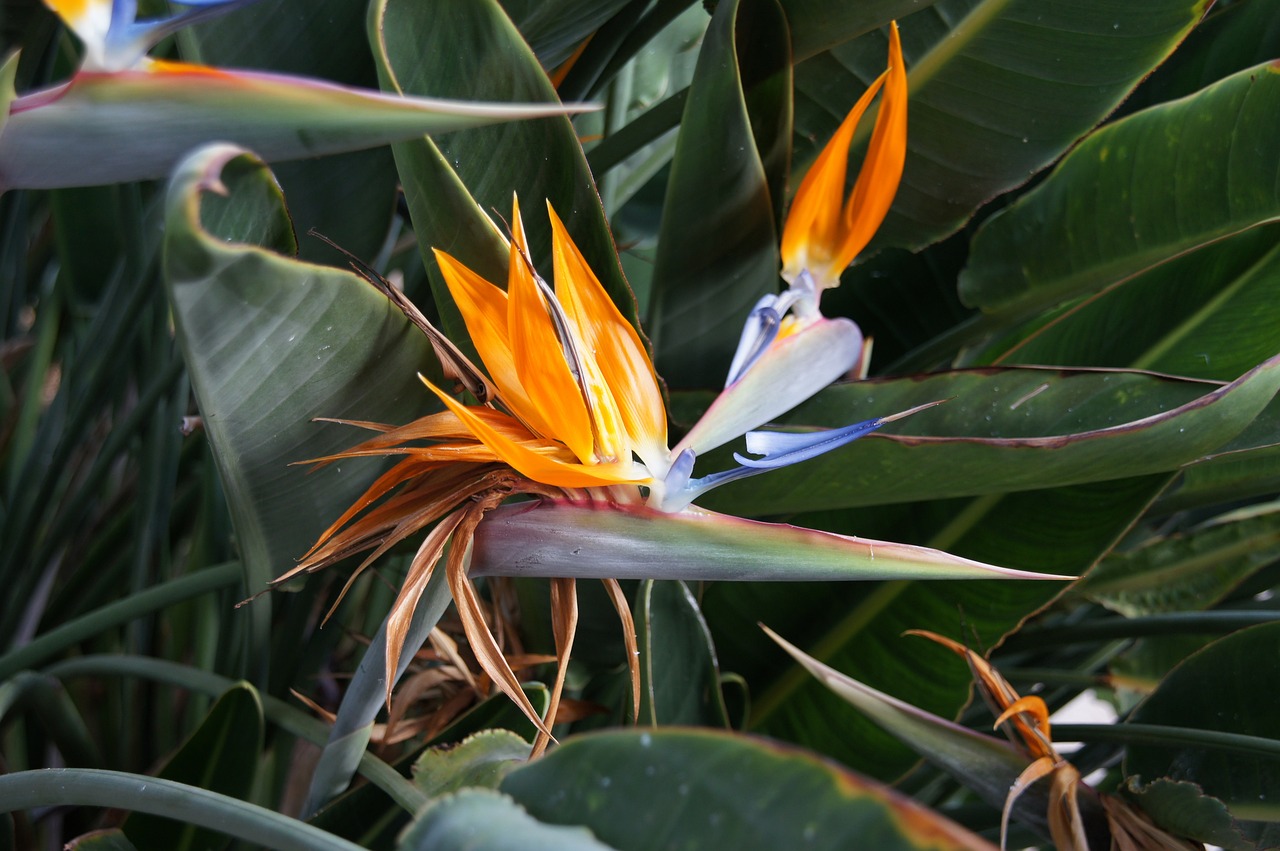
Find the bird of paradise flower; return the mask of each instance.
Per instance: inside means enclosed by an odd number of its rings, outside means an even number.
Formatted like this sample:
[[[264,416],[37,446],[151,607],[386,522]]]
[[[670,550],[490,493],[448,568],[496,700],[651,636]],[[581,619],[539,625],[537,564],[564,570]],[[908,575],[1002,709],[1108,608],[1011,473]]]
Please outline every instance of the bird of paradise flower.
[[[136,0],[43,0],[83,45],[79,67],[69,81],[18,96],[13,89],[18,62],[16,51],[0,63],[0,191],[95,185],[164,177],[191,148],[219,139],[237,143],[272,161],[357,150],[424,135],[520,118],[580,112],[592,107],[555,104],[492,104],[404,97],[299,76],[224,68],[152,58],[146,53],[162,39],[187,26],[239,9],[257,0],[189,0],[175,4],[188,9],[172,16],[139,20]]]
[[[725,390],[681,441],[669,449],[661,388],[643,341],[609,297],[549,203],[554,287],[541,278],[530,259],[518,201],[513,203],[505,290],[438,249],[434,255],[485,369],[474,364],[401,295],[366,272],[431,340],[447,376],[476,400],[468,405],[425,377],[423,381],[445,409],[400,427],[354,422],[379,434],[320,463],[361,456],[402,457],[323,533],[315,546],[278,583],[372,549],[351,578],[410,536],[434,524],[415,554],[386,624],[387,701],[415,607],[442,557],[453,598],[477,660],[496,686],[520,706],[540,730],[535,753],[547,744],[560,700],[577,617],[575,574],[601,577],[624,625],[635,700],[640,700],[634,626],[618,578],[665,574],[662,564],[681,564],[681,578],[747,579],[760,564],[806,558],[794,579],[850,578],[850,562],[857,562],[857,577],[1062,578],[992,567],[931,550],[726,517],[691,506],[710,488],[823,454],[932,404],[836,429],[802,434],[755,430],[851,370],[863,356],[862,336],[853,321],[821,317],[817,300],[875,231],[900,180],[905,139],[905,72],[896,27],[891,32],[889,69],[858,104],[803,182],[784,232],[783,253],[788,291],[763,300],[750,315]],[[530,703],[485,622],[472,579],[485,574],[549,576],[558,668],[545,721]],[[881,85],[887,92],[871,142],[872,155],[847,205],[843,203],[844,164],[858,118]],[[745,433],[748,455],[735,454],[739,466],[695,478],[693,472],[698,456]],[[518,494],[534,500],[507,503]]]

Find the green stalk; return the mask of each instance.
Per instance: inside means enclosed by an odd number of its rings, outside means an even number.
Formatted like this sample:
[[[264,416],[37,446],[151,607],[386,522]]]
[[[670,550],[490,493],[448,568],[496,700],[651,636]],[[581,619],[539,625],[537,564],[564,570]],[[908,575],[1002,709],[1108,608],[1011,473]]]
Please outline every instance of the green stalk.
[[[1280,760],[1280,740],[1248,735],[1206,729],[1135,723],[1099,724],[1053,724],[1053,730],[1055,741],[1101,742],[1131,745],[1136,744],[1167,747],[1185,747],[1242,753],[1254,757],[1261,757]]]
[[[1255,625],[1280,620],[1280,611],[1240,611],[1181,612],[1130,618],[1118,617],[1054,627],[1028,628],[1010,638],[1007,649],[1011,651],[1040,647],[1054,647],[1065,643],[1134,638],[1158,635],[1171,635],[1205,633],[1224,634]]]
[[[241,577],[241,568],[238,562],[228,562],[173,579],[94,610],[44,634],[27,644],[0,657],[0,681],[6,680],[18,672],[41,664],[51,657],[83,640],[152,612],[237,583]]]
[[[38,769],[0,776],[0,811],[71,805],[105,807],[150,813],[214,830],[254,844],[281,851],[359,851],[359,846],[300,821],[253,804],[196,787],[143,775],[92,769]]]
[[[233,680],[210,672],[164,660],[116,655],[95,655],[68,660],[52,666],[44,672],[47,676],[59,678],[119,676],[150,679],[214,697],[221,695],[235,684]],[[427,800],[420,790],[402,776],[391,766],[366,750],[360,757],[358,771],[410,814],[416,812]],[[265,718],[289,734],[322,747],[328,742],[330,727],[280,699],[262,693],[261,698]]]

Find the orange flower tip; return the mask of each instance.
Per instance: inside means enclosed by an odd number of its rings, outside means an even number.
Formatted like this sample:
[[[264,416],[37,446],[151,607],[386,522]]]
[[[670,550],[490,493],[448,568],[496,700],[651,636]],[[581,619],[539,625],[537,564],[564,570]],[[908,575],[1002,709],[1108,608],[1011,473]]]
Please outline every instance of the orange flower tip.
[[[781,248],[783,263],[782,277],[794,286],[807,273],[819,291],[838,286],[843,272],[870,241],[889,210],[901,179],[906,149],[906,75],[896,21],[890,27],[888,68],[858,99],[808,171],[796,193],[784,227]],[[882,89],[881,102],[866,154],[851,194],[846,199],[845,190],[849,154],[858,124],[874,98]]]

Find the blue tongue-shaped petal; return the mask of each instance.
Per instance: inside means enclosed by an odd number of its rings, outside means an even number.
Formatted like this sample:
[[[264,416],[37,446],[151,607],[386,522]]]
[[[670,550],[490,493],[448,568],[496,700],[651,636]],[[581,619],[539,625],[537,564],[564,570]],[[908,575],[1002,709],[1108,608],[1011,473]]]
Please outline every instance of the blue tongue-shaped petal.
[[[847,444],[872,431],[876,430],[886,422],[882,417],[840,428],[813,432],[791,432],[753,431],[746,435],[747,452],[764,457],[758,458],[749,458],[739,453],[734,454],[734,459],[746,467],[763,469],[774,469],[810,459]]]
[[[111,22],[105,41],[102,62],[109,67],[95,70],[123,70],[134,67],[157,42],[182,28],[226,13],[257,0],[187,0],[176,4],[193,8],[173,16],[144,21],[136,21],[137,7],[136,0],[113,0]]]
[[[749,458],[739,453],[733,455],[741,466],[695,479],[688,478],[696,455],[689,449],[682,451],[667,478],[662,495],[656,507],[664,511],[679,511],[706,492],[727,483],[811,459],[847,444],[889,423],[942,403],[934,401],[888,416],[864,421],[841,428],[807,432],[752,431],[746,435],[747,452],[764,457]]]

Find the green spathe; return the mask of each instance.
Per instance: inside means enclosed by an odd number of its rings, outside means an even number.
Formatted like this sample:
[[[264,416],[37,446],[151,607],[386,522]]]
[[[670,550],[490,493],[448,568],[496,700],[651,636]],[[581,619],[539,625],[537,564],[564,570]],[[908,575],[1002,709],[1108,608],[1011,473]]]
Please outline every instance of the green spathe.
[[[1073,578],[992,566],[928,548],[859,538],[780,524],[743,519],[692,507],[672,514],[640,506],[544,500],[504,505],[489,513],[475,531],[470,575],[495,576],[756,581],[801,581],[899,579],[1039,579],[1062,580]]]

